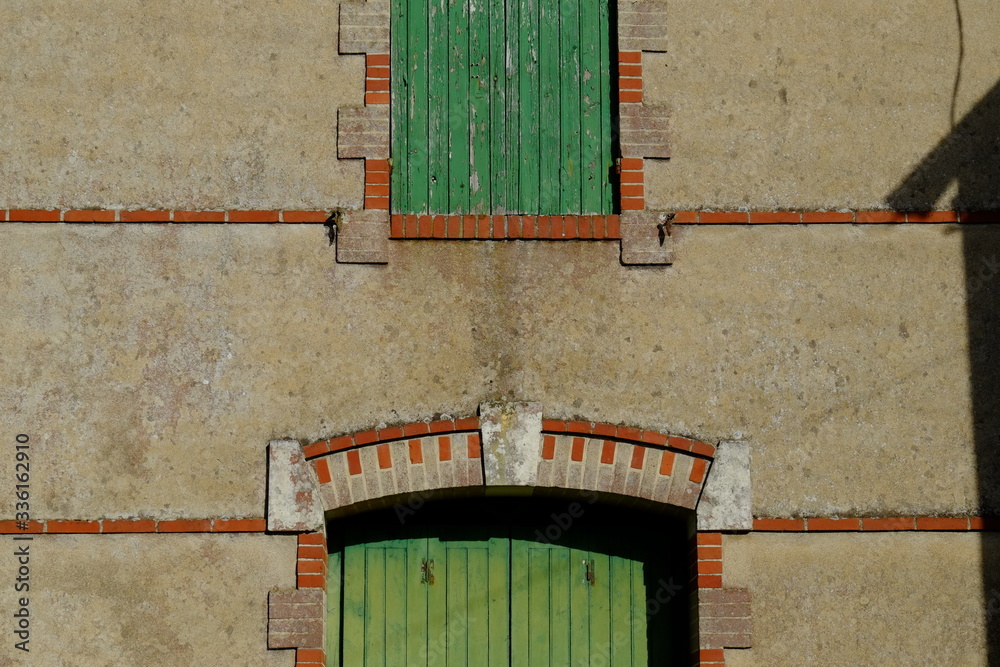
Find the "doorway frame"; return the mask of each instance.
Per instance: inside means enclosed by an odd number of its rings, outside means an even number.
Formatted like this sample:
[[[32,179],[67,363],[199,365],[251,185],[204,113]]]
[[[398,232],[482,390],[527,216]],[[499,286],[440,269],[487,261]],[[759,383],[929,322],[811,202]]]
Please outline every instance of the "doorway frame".
[[[691,664],[724,666],[726,648],[750,648],[752,641],[751,597],[748,590],[723,586],[723,534],[752,531],[749,491],[749,449],[746,442],[708,442],[688,436],[606,422],[568,421],[544,418],[539,402],[483,403],[477,416],[454,418],[447,416],[399,425],[377,427],[303,445],[295,440],[273,441],[269,444],[267,502],[268,531],[297,534],[296,589],[272,591],[269,597],[268,648],[296,650],[296,667],[326,666],[327,524],[340,517],[376,508],[393,507],[398,512],[414,511],[431,498],[592,492],[627,513],[630,506],[645,506],[688,518],[690,577],[686,591],[691,605]]]

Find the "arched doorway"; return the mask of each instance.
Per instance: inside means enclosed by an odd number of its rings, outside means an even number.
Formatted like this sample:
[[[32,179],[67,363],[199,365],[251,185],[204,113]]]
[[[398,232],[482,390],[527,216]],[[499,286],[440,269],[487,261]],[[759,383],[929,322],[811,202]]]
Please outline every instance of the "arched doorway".
[[[686,517],[603,504],[594,493],[551,498],[489,498],[431,501],[411,513],[400,513],[399,507],[363,513],[329,523],[330,560],[328,589],[327,664],[348,667],[428,666],[659,665],[685,664],[689,659],[688,546]]]
[[[510,665],[518,648],[515,572],[529,571],[532,557],[555,571],[599,583],[599,564],[606,556],[608,573],[614,556],[646,563],[661,538],[658,554],[687,554],[690,577],[667,578],[651,597],[644,568],[645,604],[654,609],[687,585],[679,597],[692,606],[688,619],[670,627],[689,638],[690,660],[695,664],[724,665],[723,648],[748,648],[751,643],[750,592],[723,586],[723,533],[751,530],[749,445],[739,442],[708,443],[685,436],[609,423],[544,419],[538,402],[483,404],[475,417],[435,419],[356,432],[303,446],[297,441],[272,441],[268,449],[268,530],[298,534],[296,588],[269,593],[268,647],[297,649],[297,665],[341,664],[343,635],[344,597],[347,539],[360,546],[395,539],[422,539],[404,572],[412,572],[415,562],[437,561],[431,550],[476,541],[463,534],[449,539],[446,526],[480,502],[474,520],[466,520],[464,530],[492,528],[485,539],[501,540],[499,544],[461,547],[476,553],[498,551],[508,584],[499,587],[508,609],[507,621],[500,623]],[[375,510],[384,510],[382,526],[415,526],[435,514],[423,506],[447,498],[453,502],[437,535],[350,535],[350,521],[376,520]],[[616,506],[588,544],[561,544],[547,532],[578,541],[587,533],[582,523],[567,537],[560,521],[580,499],[598,499]],[[514,523],[509,508],[498,520],[482,523],[502,497],[518,497],[537,512]],[[614,654],[587,653],[588,664],[643,664],[641,652],[630,649],[629,662],[614,662]],[[604,548],[624,549],[633,538],[647,555],[636,560]],[[519,540],[526,543],[527,559],[518,560]],[[541,504],[554,496],[564,509]],[[629,590],[628,607],[633,609],[639,597]],[[328,561],[328,545],[343,556]],[[430,656],[431,635],[421,640]],[[567,564],[581,560],[575,576]],[[429,577],[440,564],[419,573]],[[332,620],[324,614],[328,606],[337,616]],[[661,636],[651,630],[647,618],[647,636]],[[336,650],[326,654],[333,636]],[[660,650],[647,643],[647,654]],[[541,664],[562,664],[559,658]],[[622,537],[621,526],[632,526]]]

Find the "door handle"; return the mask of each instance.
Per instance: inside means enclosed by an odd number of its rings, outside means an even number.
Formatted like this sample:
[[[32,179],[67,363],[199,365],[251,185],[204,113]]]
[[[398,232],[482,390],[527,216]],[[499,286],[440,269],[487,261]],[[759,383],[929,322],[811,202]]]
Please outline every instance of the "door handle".
[[[420,582],[427,584],[433,584],[433,573],[434,561],[432,560],[422,559],[420,570],[421,575]]]

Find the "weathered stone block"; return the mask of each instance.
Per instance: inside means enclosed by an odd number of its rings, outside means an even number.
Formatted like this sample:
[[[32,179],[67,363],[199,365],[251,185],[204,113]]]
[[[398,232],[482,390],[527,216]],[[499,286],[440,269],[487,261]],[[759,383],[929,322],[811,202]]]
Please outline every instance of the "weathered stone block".
[[[319,483],[313,468],[306,460],[300,444],[295,440],[271,441],[268,448],[269,456],[268,477],[267,522],[268,530],[283,532],[303,532],[321,530],[325,521],[319,491]]]
[[[672,243],[666,231],[664,214],[654,211],[627,211],[622,213],[620,218],[621,240],[621,263],[627,265],[665,265],[673,262]]]
[[[619,1],[618,6],[618,21],[619,49],[623,51],[642,51],[663,52],[667,51],[667,3],[654,1],[638,2]]]
[[[389,105],[373,105],[365,107],[342,107],[338,109],[337,154],[339,159],[367,158],[386,160],[389,156]]]
[[[748,531],[753,529],[753,521],[751,504],[750,455],[749,443],[741,441],[724,441],[719,443],[697,511],[697,526],[699,531]]]
[[[484,459],[485,480],[486,486],[534,486],[541,458],[542,437],[541,432],[541,403],[526,402],[484,403],[480,410],[480,424],[483,441],[482,452]]]
[[[619,108],[620,120],[620,140],[622,156],[630,158],[667,158],[671,156],[669,144],[669,109],[664,105],[630,104],[621,104]]]
[[[389,211],[370,209],[368,210],[354,210],[345,212],[338,226],[337,243],[337,262],[346,263],[385,264],[388,260]]]
[[[389,2],[374,0],[367,2],[344,2],[340,6],[339,52],[343,54],[356,53],[389,53],[389,39],[390,21]]]

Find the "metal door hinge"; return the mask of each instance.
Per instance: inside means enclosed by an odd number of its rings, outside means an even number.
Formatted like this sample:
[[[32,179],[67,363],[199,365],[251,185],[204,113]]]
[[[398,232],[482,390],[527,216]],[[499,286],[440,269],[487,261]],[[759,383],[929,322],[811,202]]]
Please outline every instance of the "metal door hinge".
[[[592,586],[593,586],[595,581],[594,564],[594,560],[583,560],[582,563],[584,567],[584,575],[583,582]]]
[[[433,572],[434,562],[433,560],[422,559],[420,569],[421,577],[420,582],[432,585],[434,582]]]

